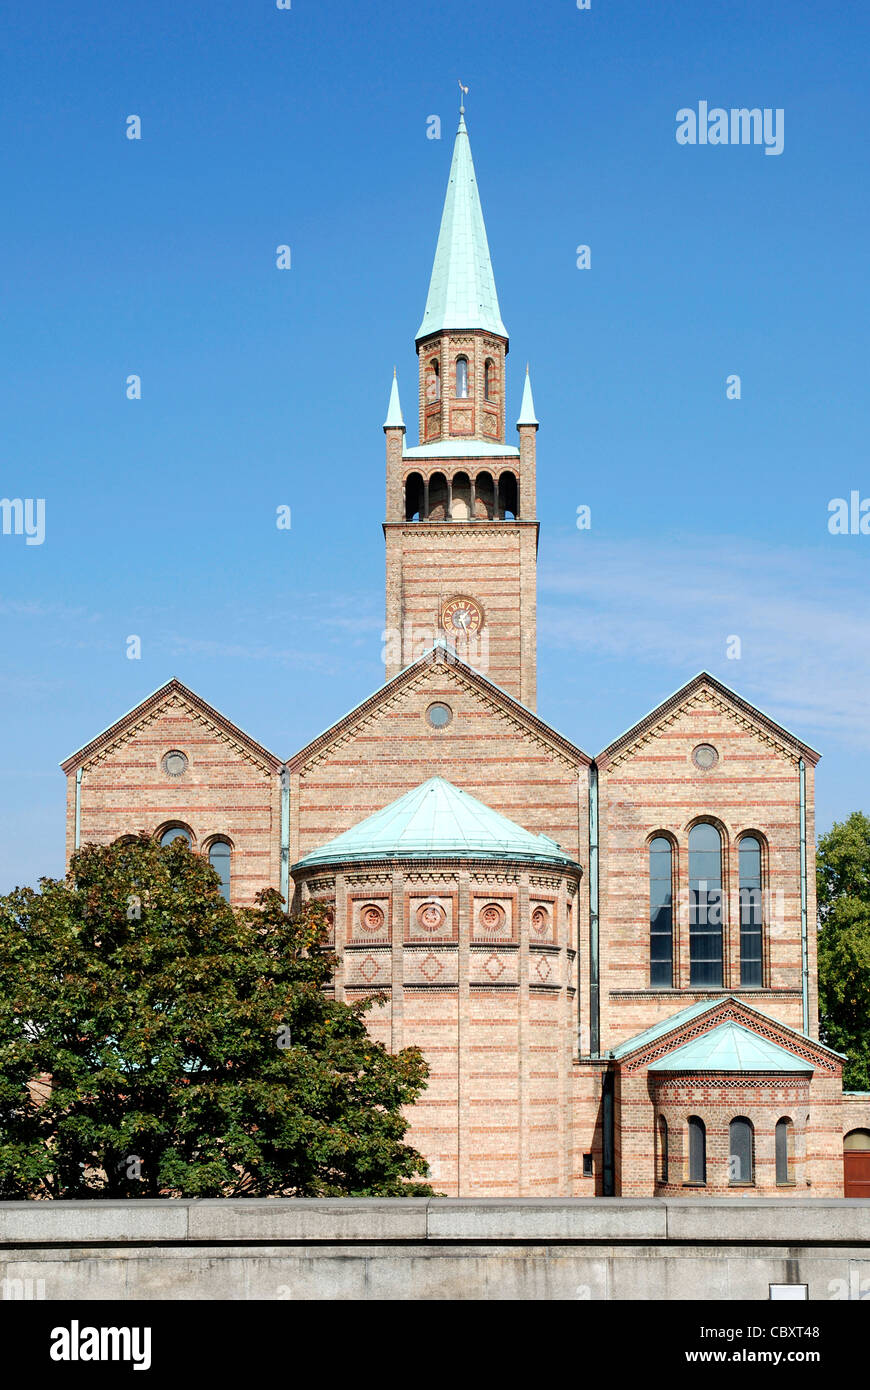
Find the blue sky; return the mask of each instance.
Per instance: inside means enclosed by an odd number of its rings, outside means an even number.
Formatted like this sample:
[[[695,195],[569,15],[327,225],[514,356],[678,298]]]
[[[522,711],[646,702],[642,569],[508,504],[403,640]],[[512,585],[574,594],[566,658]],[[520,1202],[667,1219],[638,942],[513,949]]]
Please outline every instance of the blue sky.
[[[870,762],[867,536],[830,536],[827,501],[870,488],[867,460],[867,15],[856,5],[744,0],[724,5],[558,0],[438,4],[295,0],[288,12],[265,0],[189,5],[154,0],[145,7],[51,3],[7,13],[0,78],[3,256],[0,336],[1,496],[46,498],[45,543],[0,535],[0,889],[62,871],[64,786],[57,762],[174,674],[283,757],[382,683],[384,417],[394,363],[414,443],[415,333],[425,299],[456,122],[458,76],[468,85],[467,116],[503,316],[510,334],[508,419],[516,419],[525,362],[530,360],[538,419],[540,714],[593,754],[703,666],[820,748],[818,829],[863,806]],[[699,103],[784,109],[785,149],[677,145],[675,112]],[[725,400],[728,374],[740,373],[742,400]],[[292,530],[276,530],[277,505],[292,506]],[[277,245],[292,246],[292,269],[275,269]],[[128,374],[141,375],[142,400],[125,399]],[[592,530],[575,529],[578,504],[592,507]],[[125,139],[128,115],[141,116],[142,140]],[[575,247],[591,245],[591,270],[577,270]],[[442,140],[425,138],[430,115],[442,117]],[[726,659],[727,636],[741,636],[741,659]],[[142,660],[126,659],[129,635],[141,637]]]

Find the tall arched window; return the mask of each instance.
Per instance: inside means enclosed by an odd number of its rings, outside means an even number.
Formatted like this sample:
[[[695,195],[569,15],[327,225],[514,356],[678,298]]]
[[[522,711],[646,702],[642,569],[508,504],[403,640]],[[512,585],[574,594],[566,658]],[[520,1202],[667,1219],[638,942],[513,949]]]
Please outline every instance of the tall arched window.
[[[494,365],[492,359],[487,358],[485,362],[484,367],[484,399],[490,402],[493,398],[494,380]]]
[[[673,983],[673,881],[672,846],[667,837],[659,836],[652,840],[649,847],[650,939],[650,984],[654,987],[671,987]]]
[[[466,357],[461,356],[456,359],[456,394],[457,398],[467,398],[468,394],[468,361]]]
[[[668,1125],[664,1116],[660,1116],[658,1122],[659,1154],[659,1182],[665,1184],[669,1181]]]
[[[784,1117],[777,1121],[775,1129],[775,1149],[776,1181],[777,1185],[787,1185],[793,1182],[793,1124],[789,1117]]]
[[[753,1140],[753,1126],[746,1117],[737,1117],[729,1123],[729,1183],[733,1185],[750,1184],[754,1183]]]
[[[427,386],[427,396],[429,400],[434,401],[440,400],[441,391],[440,376],[440,367],[437,360],[432,360],[430,364],[429,375]]]
[[[423,519],[424,503],[424,484],[422,476],[419,472],[412,472],[405,481],[405,520],[410,521],[415,521]]]
[[[167,846],[177,839],[181,838],[187,842],[188,846],[192,846],[192,837],[190,833],[186,828],[179,826],[172,826],[165,830],[160,837],[160,846]]]
[[[447,520],[448,506],[447,476],[440,472],[436,472],[430,477],[428,489],[428,520],[437,521]]]
[[[693,827],[689,835],[690,943],[690,986],[721,987],[723,982],[722,923],[722,869],[721,836],[716,826],[705,822]]]
[[[498,501],[497,512],[499,517],[503,519],[516,519],[518,508],[518,490],[517,477],[512,473],[506,471],[500,474],[498,481]]]
[[[690,1116],[688,1120],[688,1179],[689,1183],[706,1184],[706,1132],[704,1123],[698,1116]]]
[[[759,840],[753,836],[744,836],[739,844],[740,956],[740,977],[742,986],[761,986],[763,982],[763,955],[762,951],[763,933],[761,847]]]
[[[221,880],[220,892],[226,901],[230,902],[231,849],[228,842],[221,840],[216,840],[210,846],[208,856],[210,865],[219,875]]]

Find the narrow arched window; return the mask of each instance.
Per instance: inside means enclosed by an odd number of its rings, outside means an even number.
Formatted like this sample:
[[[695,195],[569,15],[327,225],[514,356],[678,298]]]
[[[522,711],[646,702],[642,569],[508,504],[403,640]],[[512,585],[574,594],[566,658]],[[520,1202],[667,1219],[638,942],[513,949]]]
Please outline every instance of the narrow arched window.
[[[468,360],[463,356],[456,358],[456,397],[465,399],[468,395]]]
[[[729,1123],[729,1183],[733,1185],[750,1184],[754,1182],[753,1143],[753,1127],[750,1121],[744,1117],[737,1117]]]
[[[690,941],[690,986],[721,987],[723,982],[722,879],[721,835],[714,825],[704,822],[692,827],[689,837]]]
[[[178,826],[173,826],[164,831],[160,838],[160,846],[166,846],[178,839],[183,839],[187,842],[188,846],[192,846],[192,838],[190,832],[185,828]]]
[[[672,847],[667,837],[659,836],[652,840],[649,847],[650,941],[650,982],[652,987],[669,987],[673,985],[673,880]]]
[[[740,977],[742,986],[761,986],[763,982],[763,927],[761,845],[755,836],[744,836],[739,843],[740,957]]]
[[[775,1149],[776,1181],[777,1185],[787,1185],[793,1182],[793,1128],[792,1121],[786,1116],[777,1121],[775,1129]]]
[[[706,1184],[706,1132],[704,1123],[698,1116],[690,1116],[688,1120],[688,1182],[698,1184]]]
[[[210,847],[208,855],[210,865],[219,875],[221,882],[219,891],[226,901],[230,901],[231,850],[229,844],[222,840],[215,840]]]
[[[494,365],[492,359],[486,359],[484,366],[484,396],[487,401],[493,400],[494,378]]]
[[[430,381],[431,399],[436,401],[440,399],[441,392],[440,375],[440,367],[437,360],[433,360],[431,364],[431,374]]]
[[[658,1122],[659,1152],[659,1182],[665,1184],[669,1182],[668,1124],[664,1116],[660,1116]]]

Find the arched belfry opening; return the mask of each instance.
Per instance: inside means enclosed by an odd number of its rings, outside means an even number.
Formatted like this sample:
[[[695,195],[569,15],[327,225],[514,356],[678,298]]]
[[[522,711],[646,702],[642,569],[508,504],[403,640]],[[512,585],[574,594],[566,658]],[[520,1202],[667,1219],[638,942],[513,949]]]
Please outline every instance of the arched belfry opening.
[[[461,471],[455,474],[452,481],[452,495],[451,520],[457,521],[470,520],[472,515],[471,498],[471,485],[468,473]]]

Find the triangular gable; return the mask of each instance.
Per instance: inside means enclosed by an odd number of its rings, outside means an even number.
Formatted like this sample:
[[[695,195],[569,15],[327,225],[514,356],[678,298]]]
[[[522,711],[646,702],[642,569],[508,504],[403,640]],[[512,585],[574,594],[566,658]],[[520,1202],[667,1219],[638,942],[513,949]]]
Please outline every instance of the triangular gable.
[[[808,1058],[798,1056],[769,1039],[754,1032],[734,1020],[727,1020],[663,1056],[648,1066],[651,1073],[696,1072],[716,1072],[728,1074],[767,1072],[789,1075],[814,1072],[814,1066]]]
[[[670,724],[701,697],[705,703],[711,704],[728,714],[745,728],[749,729],[795,762],[802,757],[814,766],[822,755],[707,672],[702,671],[605,748],[595,759],[601,770],[618,765],[661,729]]]
[[[752,1034],[808,1064],[808,1070],[819,1070],[827,1074],[837,1074],[838,1064],[846,1059],[833,1050],[734,996],[727,996],[721,999],[697,1003],[656,1024],[624,1042],[610,1052],[610,1058],[619,1063],[620,1069],[629,1072],[648,1070],[665,1057],[687,1047],[726,1023],[733,1023]]]
[[[67,775],[96,758],[105,756],[117,746],[131,737],[140,728],[157,719],[164,709],[177,702],[187,706],[194,718],[209,726],[247,758],[255,762],[270,772],[277,772],[282,766],[280,759],[259,744],[196,694],[173,677],[114,723],[61,763],[61,768]]]
[[[589,756],[538,718],[536,714],[459,658],[444,642],[438,642],[418,659],[324,731],[287,761],[290,772],[302,772],[335,744],[345,739],[379,714],[383,707],[413,685],[435,665],[446,666],[457,680],[489,702],[526,734],[540,742],[572,767],[587,766],[592,762]]]

